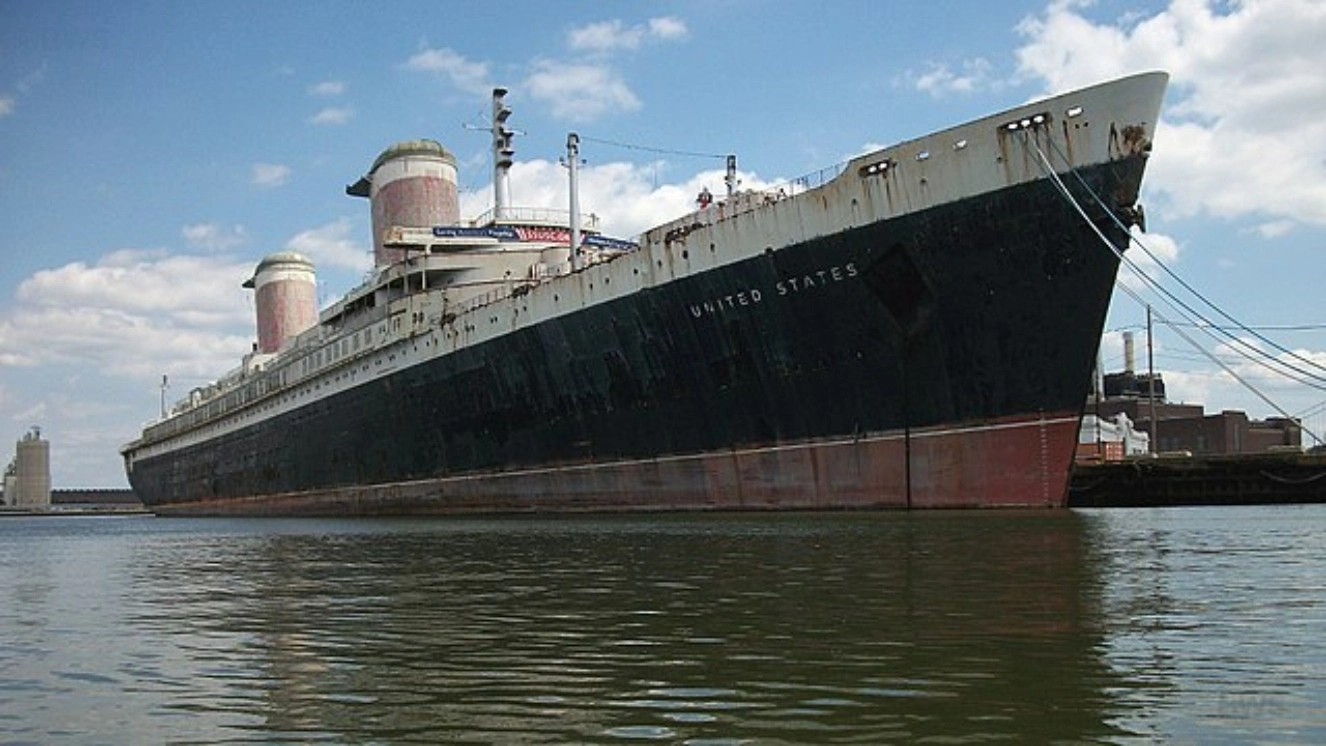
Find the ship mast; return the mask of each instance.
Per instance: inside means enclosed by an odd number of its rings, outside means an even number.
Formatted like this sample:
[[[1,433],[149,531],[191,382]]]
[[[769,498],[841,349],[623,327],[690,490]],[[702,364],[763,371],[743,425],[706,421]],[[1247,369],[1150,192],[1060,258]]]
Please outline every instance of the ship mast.
[[[499,221],[505,218],[511,201],[509,177],[509,171],[513,163],[514,150],[513,139],[515,133],[504,125],[513,111],[503,101],[508,90],[497,86],[492,93],[492,141],[494,170],[493,175],[494,197],[494,220]]]
[[[577,133],[568,133],[567,144],[567,163],[569,175],[569,200],[570,254],[571,268],[573,272],[579,269],[580,255],[581,230],[578,188],[579,137]]]

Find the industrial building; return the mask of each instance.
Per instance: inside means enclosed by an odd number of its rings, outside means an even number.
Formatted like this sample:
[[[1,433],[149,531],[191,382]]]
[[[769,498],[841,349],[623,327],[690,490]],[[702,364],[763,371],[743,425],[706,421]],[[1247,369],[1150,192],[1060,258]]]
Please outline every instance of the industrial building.
[[[41,437],[40,428],[35,426],[17,442],[15,456],[5,471],[4,480],[4,506],[18,508],[42,508],[51,506],[50,443]]]
[[[1125,333],[1125,371],[1102,375],[1095,394],[1088,401],[1085,412],[1092,421],[1126,423],[1150,440],[1150,453],[1189,453],[1193,455],[1235,455],[1301,450],[1301,423],[1294,419],[1279,417],[1253,421],[1242,411],[1228,410],[1208,415],[1201,404],[1170,403],[1167,399],[1163,377],[1158,373],[1138,373],[1134,371],[1132,334]],[[1127,456],[1121,448],[1104,446],[1090,438],[1085,422],[1077,449],[1079,460],[1113,460]]]

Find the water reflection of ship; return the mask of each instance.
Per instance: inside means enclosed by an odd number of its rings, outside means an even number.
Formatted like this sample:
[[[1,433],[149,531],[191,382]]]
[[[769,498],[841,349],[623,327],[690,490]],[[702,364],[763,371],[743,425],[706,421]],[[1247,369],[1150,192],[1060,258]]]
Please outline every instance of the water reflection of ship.
[[[1098,534],[1091,516],[1056,511],[1004,517],[988,514],[655,517],[375,525],[371,531],[262,541],[229,561],[245,589],[205,624],[210,635],[249,635],[244,672],[227,685],[257,687],[263,701],[250,704],[265,723],[249,735],[315,733],[337,740],[595,741],[616,733],[652,733],[676,740],[714,738],[822,742],[825,736],[871,742],[988,736],[1019,742],[1078,742],[1120,736],[1115,697],[1130,686],[1107,663]]]

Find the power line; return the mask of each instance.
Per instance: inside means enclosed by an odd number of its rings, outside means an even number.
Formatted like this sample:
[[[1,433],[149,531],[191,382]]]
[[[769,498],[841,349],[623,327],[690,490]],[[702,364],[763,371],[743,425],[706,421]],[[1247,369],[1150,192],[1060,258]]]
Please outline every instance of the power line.
[[[662,148],[633,144],[581,135],[580,137],[582,141],[622,148],[624,149],[641,151],[667,155],[672,155],[710,159],[725,160],[728,156],[724,154],[713,154]]]
[[[1326,330],[1326,324],[1287,324],[1283,325],[1241,325],[1229,327],[1220,325],[1211,325],[1211,328],[1227,331],[1232,330],[1281,331],[1319,331]],[[1194,322],[1177,322],[1170,322],[1175,325],[1201,328],[1205,325]]]

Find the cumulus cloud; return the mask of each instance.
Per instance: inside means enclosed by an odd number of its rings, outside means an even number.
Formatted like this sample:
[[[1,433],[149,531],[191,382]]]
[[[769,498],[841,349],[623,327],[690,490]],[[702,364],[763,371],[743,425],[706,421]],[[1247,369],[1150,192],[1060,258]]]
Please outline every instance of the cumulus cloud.
[[[360,246],[350,238],[353,228],[353,223],[349,218],[343,217],[330,223],[300,232],[287,242],[286,249],[300,253],[312,260],[316,266],[338,267],[362,272],[372,268],[371,247]]]
[[[636,50],[647,41],[670,41],[685,38],[689,33],[684,21],[674,17],[657,17],[642,24],[628,25],[619,20],[599,22],[576,28],[568,32],[567,43],[571,50],[594,53]]]
[[[492,87],[487,63],[469,61],[463,56],[449,48],[425,49],[411,57],[403,66],[406,70],[436,73],[443,75],[459,90],[471,93],[484,94],[490,91]]]
[[[635,111],[641,108],[641,103],[617,70],[605,66],[547,60],[535,62],[534,71],[525,81],[522,87],[532,98],[549,104],[553,115],[559,119],[574,122],[591,121],[610,111]]]
[[[349,121],[353,115],[353,110],[345,107],[326,107],[309,119],[310,124],[319,125],[342,125]]]
[[[204,222],[185,226],[182,230],[182,235],[191,246],[201,248],[216,250],[225,250],[241,245],[248,240],[242,225],[236,225],[227,230],[214,223]]]
[[[10,365],[33,366],[75,363],[95,366],[100,372],[133,377],[168,370],[186,370],[195,375],[214,374],[233,364],[246,348],[251,316],[242,283],[253,270],[248,264],[217,256],[169,255],[162,251],[128,249],[109,252],[93,264],[73,262],[57,268],[38,271],[18,285],[16,308],[0,320],[0,358]]]
[[[257,186],[267,188],[279,186],[285,184],[292,172],[289,166],[278,164],[256,163],[252,167],[251,183]]]
[[[1326,225],[1326,77],[1319,73],[1326,65],[1326,4],[1310,0],[1269,0],[1226,4],[1203,0],[1176,0],[1155,15],[1134,16],[1117,23],[1097,23],[1083,15],[1087,5],[1079,0],[1060,0],[1018,26],[1027,42],[1016,52],[1021,75],[1044,81],[1049,93],[1144,69],[1161,68],[1172,73],[1172,84],[1156,137],[1157,150],[1149,171],[1149,186],[1164,195],[1163,206],[1177,216],[1202,214],[1226,218],[1254,217],[1283,233],[1287,222]]]

